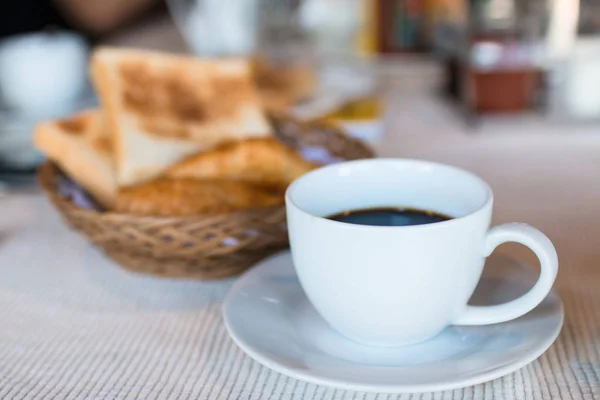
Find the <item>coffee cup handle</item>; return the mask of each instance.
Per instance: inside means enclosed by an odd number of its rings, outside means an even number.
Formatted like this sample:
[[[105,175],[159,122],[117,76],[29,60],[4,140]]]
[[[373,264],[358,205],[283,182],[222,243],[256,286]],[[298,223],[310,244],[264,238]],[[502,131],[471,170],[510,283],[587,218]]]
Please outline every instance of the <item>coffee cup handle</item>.
[[[520,297],[511,301],[502,304],[490,306],[467,306],[465,310],[452,324],[459,325],[484,325],[505,322],[520,317],[535,308],[547,295],[551,289],[558,271],[558,260],[556,250],[547,236],[537,229],[525,224],[515,223],[509,223],[492,228],[487,234],[485,241],[485,257],[489,256],[500,244],[508,242],[520,243],[532,250],[540,261],[540,276],[532,289]]]

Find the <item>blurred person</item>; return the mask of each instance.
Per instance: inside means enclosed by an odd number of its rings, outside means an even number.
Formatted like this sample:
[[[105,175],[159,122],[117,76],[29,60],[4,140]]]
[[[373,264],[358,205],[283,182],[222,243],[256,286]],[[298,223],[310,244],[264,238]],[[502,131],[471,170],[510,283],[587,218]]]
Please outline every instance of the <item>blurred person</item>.
[[[49,29],[68,29],[77,31],[92,41],[102,38],[129,23],[130,23],[161,6],[162,0],[0,0],[0,38],[16,34],[21,34]]]

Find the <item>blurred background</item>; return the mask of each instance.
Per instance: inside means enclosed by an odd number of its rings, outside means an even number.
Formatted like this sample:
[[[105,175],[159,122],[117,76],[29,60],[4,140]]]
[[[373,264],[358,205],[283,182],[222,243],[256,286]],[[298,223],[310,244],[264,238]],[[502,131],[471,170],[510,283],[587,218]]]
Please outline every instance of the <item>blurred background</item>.
[[[0,4],[0,179],[5,182],[25,182],[42,158],[30,146],[32,126],[41,119],[54,118],[97,104],[87,77],[87,60],[92,47],[103,44],[143,48],[208,57],[242,56],[251,59],[261,96],[269,111],[287,111],[303,119],[325,119],[343,126],[350,134],[376,145],[382,137],[439,130],[443,134],[466,135],[538,130],[569,134],[575,129],[595,130],[600,124],[600,6],[599,0],[168,0],[3,0]]]

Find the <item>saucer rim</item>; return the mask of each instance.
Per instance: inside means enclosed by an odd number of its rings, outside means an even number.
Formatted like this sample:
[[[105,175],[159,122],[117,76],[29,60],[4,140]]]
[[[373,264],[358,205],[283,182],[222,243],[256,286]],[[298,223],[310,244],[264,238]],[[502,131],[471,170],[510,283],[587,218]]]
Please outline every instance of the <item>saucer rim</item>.
[[[269,263],[274,259],[291,255],[290,250],[284,250],[269,257],[259,262],[253,267],[239,277],[229,289],[222,304],[222,316],[225,327],[231,339],[244,353],[260,364],[274,371],[298,380],[313,384],[347,390],[364,392],[397,394],[404,393],[422,393],[460,389],[476,385],[494,380],[516,371],[533,362],[546,352],[558,338],[564,324],[564,305],[558,293],[553,289],[551,293],[555,296],[559,307],[560,319],[554,332],[546,337],[536,349],[537,351],[527,352],[525,356],[517,361],[485,372],[476,376],[461,380],[443,381],[432,384],[420,384],[414,385],[398,384],[394,385],[384,384],[362,384],[343,380],[320,377],[313,374],[299,371],[276,362],[254,350],[251,345],[234,333],[228,313],[229,305],[247,277],[257,273],[258,268]]]

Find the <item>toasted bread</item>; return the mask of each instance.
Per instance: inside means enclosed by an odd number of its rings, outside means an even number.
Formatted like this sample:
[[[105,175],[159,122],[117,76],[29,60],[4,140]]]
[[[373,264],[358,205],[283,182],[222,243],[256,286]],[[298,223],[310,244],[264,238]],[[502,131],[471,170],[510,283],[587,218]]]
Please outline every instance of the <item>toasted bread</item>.
[[[253,77],[258,89],[259,96],[264,107],[271,112],[286,112],[297,103],[310,97],[314,94],[315,88],[315,80],[314,71],[306,66],[294,65],[282,65],[272,64],[259,57],[255,57],[252,61],[252,67]]]
[[[36,126],[34,136],[34,146],[62,169],[66,173],[92,195],[102,206],[110,208],[113,204],[117,189],[112,163],[112,150],[107,136],[105,132],[101,113],[97,110],[87,110],[63,120],[42,122]]]
[[[115,204],[116,211],[130,214],[152,216],[183,216],[201,214],[218,214],[247,209],[265,207],[283,203],[283,197],[276,195],[247,183],[235,181],[217,180],[171,179],[160,178],[138,186],[120,189]]]
[[[156,177],[168,167],[186,156],[215,146],[225,141],[254,137],[265,137],[272,133],[262,109],[252,79],[249,63],[242,59],[205,60],[141,50],[109,48],[101,48],[93,53],[91,65],[92,78],[104,110],[115,147],[115,159],[118,185],[123,186],[133,185]]]
[[[317,167],[317,165],[304,160],[299,154],[272,138],[260,138],[228,143],[211,150],[190,157],[170,168],[165,173],[165,177],[176,178],[219,179],[227,179],[238,180],[269,188],[284,188],[295,179],[301,175]]]

